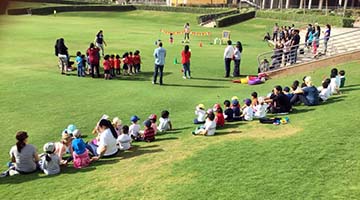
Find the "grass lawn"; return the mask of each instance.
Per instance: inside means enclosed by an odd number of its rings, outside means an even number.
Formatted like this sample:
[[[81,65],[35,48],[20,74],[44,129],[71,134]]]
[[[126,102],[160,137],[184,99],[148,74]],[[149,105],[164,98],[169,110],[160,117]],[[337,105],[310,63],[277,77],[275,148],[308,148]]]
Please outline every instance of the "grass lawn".
[[[180,72],[181,66],[172,63],[175,57],[180,60],[181,43],[182,35],[175,35],[173,46],[168,43],[168,35],[160,34],[160,29],[171,31],[181,31],[184,23],[189,21],[193,31],[212,32],[212,39],[220,36],[223,29],[206,29],[196,25],[196,15],[189,14],[143,11],[119,13],[96,13],[86,12],[57,14],[57,16],[0,16],[0,39],[3,49],[0,55],[1,78],[0,83],[0,134],[2,141],[0,148],[0,171],[5,170],[9,150],[15,143],[16,130],[26,130],[30,134],[29,143],[36,145],[41,153],[43,144],[49,141],[59,141],[62,130],[72,122],[87,136],[85,140],[92,139],[91,130],[104,112],[112,117],[119,116],[125,124],[129,124],[130,116],[136,114],[143,120],[153,113],[160,115],[161,110],[168,109],[175,129],[167,134],[158,136],[154,143],[134,143],[134,150],[120,153],[116,158],[101,160],[82,170],[76,170],[70,166],[63,169],[61,175],[47,176],[40,174],[0,178],[0,199],[23,199],[24,197],[42,199],[210,199],[357,199],[360,195],[360,152],[357,147],[360,142],[360,133],[357,121],[359,116],[360,78],[359,61],[353,61],[336,67],[346,70],[346,86],[342,95],[331,97],[327,103],[316,107],[297,107],[295,113],[289,115],[290,124],[278,126],[260,124],[256,121],[246,123],[240,122],[229,124],[213,137],[194,137],[190,133],[195,127],[192,123],[195,105],[202,103],[211,108],[215,102],[221,103],[235,95],[241,99],[248,98],[251,92],[256,91],[261,95],[266,95],[277,84],[288,86],[296,79],[300,79],[305,75],[312,75],[314,83],[319,85],[323,76],[328,75],[332,66],[319,70],[270,80],[264,84],[253,86],[234,84],[224,78],[223,53],[225,46],[211,45],[208,37],[192,37],[190,45],[192,52],[191,67],[193,79],[184,81]],[[139,49],[142,57],[142,73],[131,77],[122,77],[116,80],[106,81],[102,79],[80,78],[74,76],[61,76],[57,68],[57,58],[53,55],[56,38],[63,37],[71,55],[75,55],[77,50],[85,51],[99,29],[104,30],[107,53],[120,53]],[[265,32],[271,30],[274,20],[254,19],[244,23],[226,28],[234,41],[241,40],[244,48],[241,66],[241,74],[255,74],[257,70],[256,55],[269,49],[262,39]],[[163,39],[167,54],[165,67],[164,86],[151,85],[154,40]],[[204,47],[198,46],[201,41]]]

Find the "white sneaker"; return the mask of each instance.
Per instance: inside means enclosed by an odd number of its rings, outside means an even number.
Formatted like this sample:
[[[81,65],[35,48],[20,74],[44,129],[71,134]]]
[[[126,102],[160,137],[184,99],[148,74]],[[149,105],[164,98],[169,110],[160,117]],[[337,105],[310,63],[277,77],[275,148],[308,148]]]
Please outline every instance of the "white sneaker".
[[[189,76],[186,78],[191,79],[191,77]]]
[[[183,79],[186,79],[185,75],[184,77],[183,75]]]

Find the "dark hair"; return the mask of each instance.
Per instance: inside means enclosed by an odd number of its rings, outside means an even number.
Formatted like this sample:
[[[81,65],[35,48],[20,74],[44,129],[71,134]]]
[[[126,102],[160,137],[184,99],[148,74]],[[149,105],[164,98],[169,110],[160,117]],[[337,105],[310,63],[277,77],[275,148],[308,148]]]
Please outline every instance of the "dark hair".
[[[112,134],[115,139],[117,138],[117,134],[115,130],[110,121],[106,119],[102,119],[99,123],[100,128],[101,127],[104,126],[110,129],[110,130]]]
[[[257,98],[258,96],[257,92],[252,92],[251,95],[252,97]]]
[[[130,55],[132,55],[134,53],[130,51],[129,54]]]
[[[16,134],[16,139],[18,140],[16,144],[18,152],[21,153],[22,148],[24,148],[26,144],[24,141],[28,138],[27,132],[23,131],[18,131]]]
[[[83,55],[82,53],[81,58],[83,58],[84,60],[85,56],[84,53]]]
[[[159,47],[161,47],[163,46],[162,42],[159,42],[158,46],[159,44]]]
[[[331,81],[332,80],[328,78],[323,81],[325,82],[329,85]]]
[[[161,117],[164,118],[168,118],[169,116],[169,112],[166,110],[165,110],[161,112]]]
[[[100,30],[99,31],[97,34],[98,37],[101,33],[102,35],[102,32],[104,31]]]
[[[95,47],[94,43],[90,43],[89,49],[90,48],[94,48]]]
[[[279,85],[278,85],[274,87],[276,88],[275,89],[280,92],[282,92],[282,87]]]
[[[301,82],[301,88],[306,87],[308,86],[303,82],[302,84]]]
[[[105,55],[104,58],[104,60],[107,60],[111,57],[109,55]]]
[[[343,76],[345,75],[345,71],[344,70],[340,70],[339,73],[342,77]]]
[[[189,45],[185,45],[184,47],[184,51],[187,52],[189,51]]]
[[[295,80],[292,85],[291,87],[294,91],[295,90],[297,89],[299,85],[299,81],[297,80]]]
[[[110,58],[114,58],[115,56],[116,55],[112,54],[111,53]]]
[[[124,58],[128,57],[129,53],[127,52],[125,52],[122,57]]]
[[[122,127],[122,131],[124,134],[128,134],[129,130],[129,126],[125,125]]]
[[[231,45],[232,43],[231,39],[230,41],[229,39],[227,42],[228,45]]]
[[[327,81],[323,81],[322,86],[324,88],[328,88],[329,84]]]
[[[330,24],[326,24],[326,26],[330,31],[331,29],[331,28]]]
[[[76,56],[81,56],[81,52],[79,51],[77,51]]]
[[[139,50],[135,50],[134,55],[139,55],[140,53],[140,51]]]
[[[228,107],[230,106],[230,101],[229,100],[225,100],[224,103],[225,106]]]
[[[206,116],[212,121],[216,118],[215,117],[214,113],[210,113]]]
[[[286,88],[285,86],[283,90],[286,92],[290,92],[290,88],[286,86]]]
[[[121,57],[117,54],[116,57],[118,59]]]
[[[240,52],[241,54],[243,50],[242,43],[240,41],[237,41],[236,46],[238,48]]]
[[[337,68],[333,68],[332,70],[331,68],[331,72],[330,77],[333,78],[337,76],[338,74],[338,69]]]

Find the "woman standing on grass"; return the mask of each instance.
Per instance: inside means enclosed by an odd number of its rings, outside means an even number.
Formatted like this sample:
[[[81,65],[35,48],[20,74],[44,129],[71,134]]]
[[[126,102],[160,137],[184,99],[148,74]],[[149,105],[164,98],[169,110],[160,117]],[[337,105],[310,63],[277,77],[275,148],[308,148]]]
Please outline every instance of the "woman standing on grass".
[[[64,41],[64,40],[65,39],[61,38],[57,40],[55,46],[55,54],[59,59],[59,64],[61,68],[61,74],[65,74],[66,71],[69,65],[69,61],[68,48],[65,46]]]
[[[10,175],[10,171],[14,171],[15,169],[15,173],[26,174],[34,172],[37,170],[39,158],[36,149],[33,145],[29,144],[27,144],[28,142],[27,138],[28,138],[27,132],[23,131],[19,131],[16,133],[16,137],[17,141],[16,145],[12,147],[10,151],[11,162],[10,165],[9,163],[10,169],[2,174],[2,176],[5,176]]]
[[[183,72],[184,73],[183,77],[184,79],[188,78],[189,79],[191,78],[190,65],[191,51],[190,53],[189,45],[185,45],[184,49],[181,53],[182,58]]]
[[[93,70],[96,70],[96,73],[98,78],[100,77],[99,70],[99,65],[100,59],[99,50],[100,52],[99,48],[94,45],[94,43],[91,43],[89,49],[88,47],[87,53],[89,60],[92,76],[92,78],[95,78],[95,71]]]
[[[104,39],[103,31],[101,29],[97,34],[95,39],[95,43],[97,47],[101,49],[102,55],[104,58],[104,45],[107,46],[107,45]]]

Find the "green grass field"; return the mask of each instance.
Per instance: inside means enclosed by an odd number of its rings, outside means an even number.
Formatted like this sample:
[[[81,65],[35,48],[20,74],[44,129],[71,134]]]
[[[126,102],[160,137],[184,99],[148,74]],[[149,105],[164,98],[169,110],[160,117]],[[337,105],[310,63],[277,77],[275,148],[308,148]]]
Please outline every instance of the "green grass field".
[[[190,47],[192,51],[191,67],[193,79],[184,81],[180,72],[181,66],[173,64],[173,58],[180,59],[181,35],[175,35],[175,44],[169,45],[167,36],[158,30],[181,31],[184,23],[189,21],[193,31],[212,31],[211,40],[220,36],[223,29],[207,29],[196,25],[196,15],[189,14],[141,11],[119,13],[65,13],[55,16],[0,16],[0,38],[2,49],[0,56],[1,77],[0,82],[0,134],[2,143],[0,147],[0,171],[5,170],[9,150],[15,143],[16,130],[26,130],[30,134],[29,143],[36,145],[41,153],[43,144],[49,141],[59,141],[62,130],[72,122],[87,136],[85,140],[92,139],[91,130],[104,112],[112,117],[119,116],[125,124],[129,124],[130,116],[136,114],[143,120],[152,113],[159,115],[162,110],[168,109],[175,129],[167,134],[158,136],[154,143],[134,143],[135,150],[121,153],[115,158],[101,160],[84,169],[76,170],[70,166],[63,169],[61,174],[56,176],[46,176],[40,173],[23,176],[0,178],[0,199],[22,199],[26,198],[47,199],[243,199],[358,199],[360,195],[360,153],[359,149],[360,135],[358,120],[359,115],[360,79],[359,61],[352,61],[336,67],[346,70],[346,86],[342,95],[331,97],[327,103],[316,107],[297,107],[295,113],[289,115],[290,124],[278,126],[260,124],[256,121],[245,123],[241,122],[229,124],[213,137],[194,137],[190,133],[195,127],[192,123],[195,105],[202,103],[211,108],[215,102],[221,103],[235,95],[242,99],[249,97],[251,92],[256,91],[263,97],[277,84],[285,86],[306,75],[312,76],[315,84],[320,84],[323,76],[328,75],[333,65],[320,70],[273,79],[261,85],[251,86],[231,83],[228,79],[224,79],[223,52],[225,46],[211,45],[208,37],[192,37]],[[74,76],[62,76],[57,68],[57,59],[54,55],[54,42],[58,38],[63,36],[72,56],[77,51],[85,51],[99,29],[103,29],[108,46],[106,53],[119,53],[140,49],[143,62],[141,74],[109,81],[101,79],[81,78]],[[257,72],[256,55],[269,49],[262,41],[263,33],[272,29],[273,20],[254,19],[241,24],[229,27],[232,39],[242,41],[244,49],[241,66],[241,74],[253,74]],[[168,53],[165,66],[164,86],[151,85],[154,41],[161,38]],[[199,47],[199,42],[203,42],[203,47]]]

